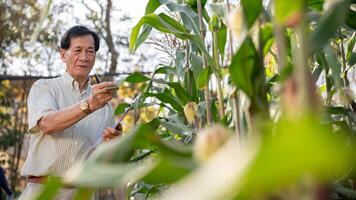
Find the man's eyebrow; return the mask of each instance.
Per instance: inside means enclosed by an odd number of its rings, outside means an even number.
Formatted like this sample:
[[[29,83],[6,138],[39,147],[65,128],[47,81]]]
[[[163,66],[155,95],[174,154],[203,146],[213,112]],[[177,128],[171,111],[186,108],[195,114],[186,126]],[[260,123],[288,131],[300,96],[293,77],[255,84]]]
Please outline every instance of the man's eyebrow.
[[[75,46],[71,49],[81,49],[84,47],[80,46]],[[95,47],[94,46],[90,46],[86,49],[95,49]]]

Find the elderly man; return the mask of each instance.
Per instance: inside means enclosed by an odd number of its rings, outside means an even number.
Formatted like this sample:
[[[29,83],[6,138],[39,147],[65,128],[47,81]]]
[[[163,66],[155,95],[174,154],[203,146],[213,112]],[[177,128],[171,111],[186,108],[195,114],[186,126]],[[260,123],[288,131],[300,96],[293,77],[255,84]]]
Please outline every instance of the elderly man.
[[[61,58],[66,66],[66,70],[60,77],[51,79],[41,79],[35,82],[30,91],[28,99],[28,108],[29,130],[31,134],[30,145],[28,155],[20,175],[28,177],[28,182],[25,189],[19,199],[29,199],[42,187],[42,183],[46,180],[48,176],[55,176],[60,177],[77,161],[82,159],[96,142],[98,138],[108,140],[118,136],[121,132],[111,127],[114,121],[112,108],[109,103],[112,98],[112,92],[106,88],[114,86],[114,82],[104,82],[91,86],[89,79],[89,74],[93,67],[95,61],[96,53],[99,48],[99,39],[96,33],[83,26],[74,26],[65,33],[61,40],[61,47],[60,52]],[[67,200],[72,199],[76,189],[70,188],[63,188],[55,198]]]

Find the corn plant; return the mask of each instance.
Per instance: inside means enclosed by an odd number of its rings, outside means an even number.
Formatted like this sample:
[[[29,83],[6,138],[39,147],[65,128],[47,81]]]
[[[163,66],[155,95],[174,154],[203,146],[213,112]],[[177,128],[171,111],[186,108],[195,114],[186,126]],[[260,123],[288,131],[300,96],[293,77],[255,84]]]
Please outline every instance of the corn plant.
[[[87,197],[95,188],[107,187],[124,188],[126,197],[163,199],[266,199],[270,198],[291,199],[328,199],[355,198],[353,173],[355,145],[354,138],[356,118],[355,112],[356,106],[351,90],[352,80],[348,74],[352,72],[356,62],[355,45],[355,0],[324,1],[320,0],[299,0],[293,1],[275,0],[270,2],[242,0],[236,3],[215,0],[211,2],[199,0],[148,0],[145,14],[133,28],[130,40],[130,50],[133,54],[153,31],[174,36],[186,44],[175,50],[175,56],[170,65],[159,65],[149,77],[137,72],[121,79],[117,82],[141,83],[144,87],[134,101],[119,104],[114,114],[119,115],[130,109],[139,114],[145,107],[152,106],[159,112],[150,122],[144,123],[136,119],[135,128],[119,140],[101,146],[85,161],[78,164],[69,171],[63,180],[54,180],[47,185],[39,198],[49,198],[63,183],[80,187],[77,198]]]

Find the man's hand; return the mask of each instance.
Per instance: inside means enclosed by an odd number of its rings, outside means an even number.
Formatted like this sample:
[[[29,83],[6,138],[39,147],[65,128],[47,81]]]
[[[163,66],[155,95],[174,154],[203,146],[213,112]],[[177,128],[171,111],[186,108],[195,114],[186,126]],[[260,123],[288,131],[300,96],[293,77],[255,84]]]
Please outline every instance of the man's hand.
[[[117,130],[111,127],[106,127],[108,128],[105,128],[103,133],[102,135],[103,141],[107,141],[114,138],[119,137],[117,136],[121,135],[122,131],[121,130]]]
[[[113,82],[103,82],[92,86],[94,87],[93,88],[93,91],[91,96],[89,97],[88,102],[89,106],[89,110],[92,112],[105,106],[112,98],[112,91],[111,91],[105,88],[107,87],[111,87],[115,86],[115,83]]]

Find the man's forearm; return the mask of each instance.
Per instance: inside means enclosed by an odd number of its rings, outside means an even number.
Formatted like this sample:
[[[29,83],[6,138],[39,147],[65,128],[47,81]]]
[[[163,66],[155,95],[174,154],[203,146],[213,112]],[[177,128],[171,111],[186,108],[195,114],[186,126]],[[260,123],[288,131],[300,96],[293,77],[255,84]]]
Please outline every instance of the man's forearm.
[[[39,120],[38,125],[41,130],[46,134],[52,134],[70,127],[88,115],[88,113],[83,112],[80,107],[80,103],[79,102],[69,107],[65,108],[58,111],[51,112],[46,115]],[[112,98],[112,92],[105,87],[114,86],[114,82],[102,82],[102,83],[94,85],[92,95],[87,100],[88,106],[90,111],[93,112],[105,106]]]
[[[44,116],[39,120],[38,125],[41,130],[44,134],[52,134],[70,127],[88,115],[88,114],[84,113],[80,108],[79,103],[77,103],[69,107],[56,111],[51,112]]]

